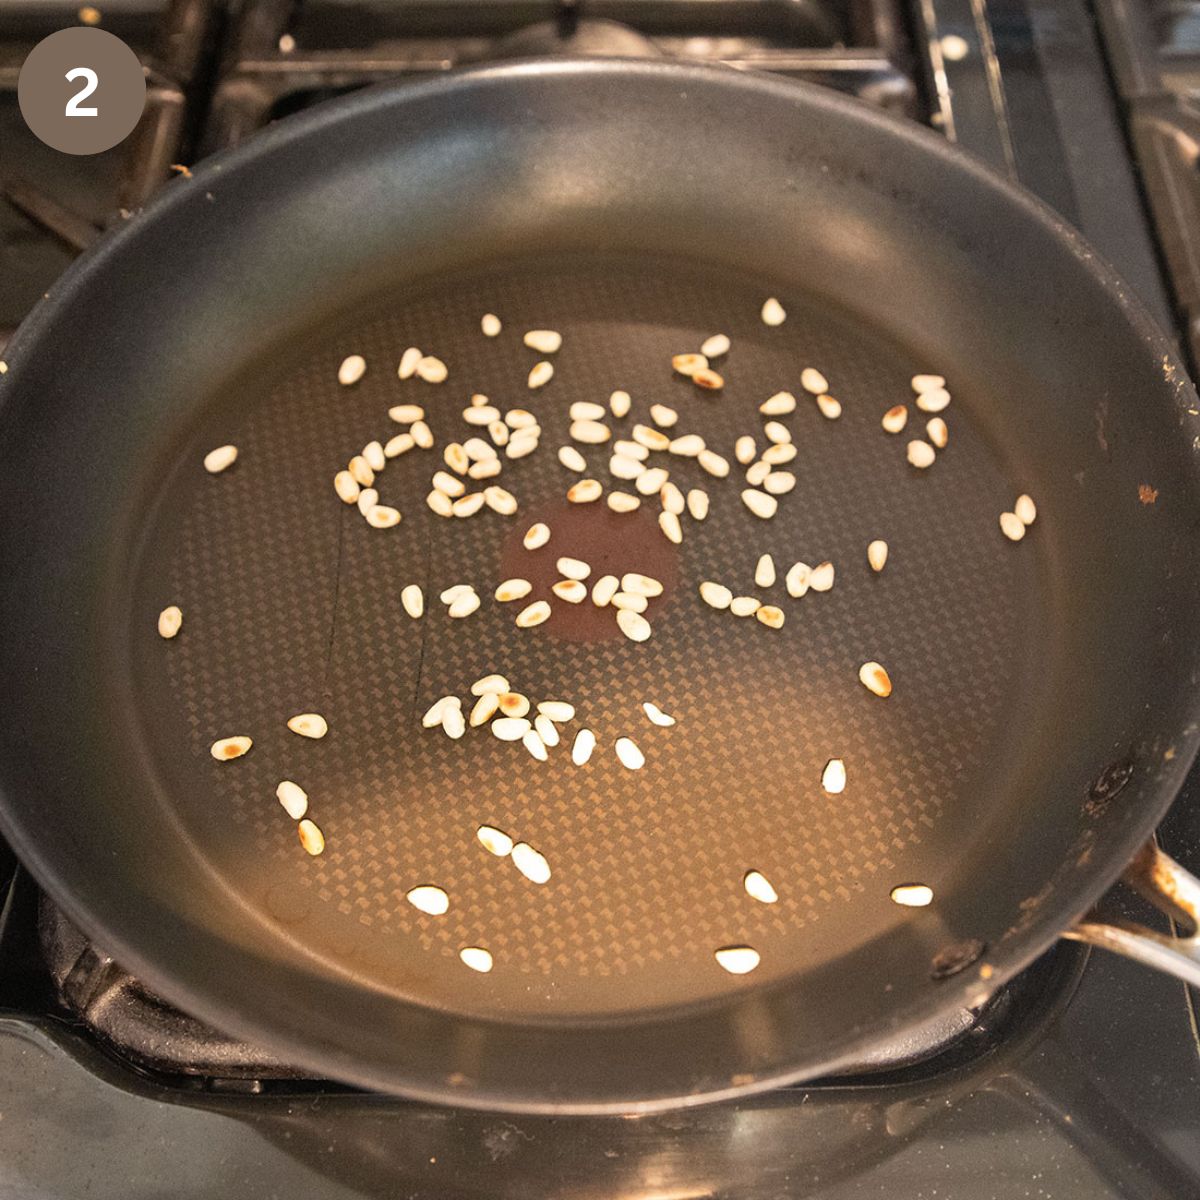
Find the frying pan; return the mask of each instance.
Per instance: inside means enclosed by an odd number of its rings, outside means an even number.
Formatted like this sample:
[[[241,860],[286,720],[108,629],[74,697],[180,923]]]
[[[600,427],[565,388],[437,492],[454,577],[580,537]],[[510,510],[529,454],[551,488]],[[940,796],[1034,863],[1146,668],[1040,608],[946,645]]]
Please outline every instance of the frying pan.
[[[410,87],[368,91],[284,122],[178,183],[82,259],[19,330],[0,387],[1,825],[17,851],[65,912],[127,967],[187,1010],[315,1071],[371,1087],[486,1108],[588,1112],[662,1108],[812,1076],[981,999],[1072,927],[1136,856],[1182,781],[1197,746],[1196,398],[1171,350],[1121,284],[1055,216],[938,139],[820,89],[675,64],[581,61],[496,66]],[[649,500],[633,515],[564,502],[567,405],[626,388],[635,402],[618,435],[662,402],[728,457],[739,434],[762,435],[757,405],[812,365],[824,371],[845,412],[828,422],[806,398],[791,417],[798,485],[768,521],[741,505],[741,482],[671,458],[673,479],[709,491],[712,512],[676,546],[661,537]],[[502,474],[521,511],[444,521],[423,504],[473,392],[538,415],[544,444]],[[557,603],[547,624],[523,630],[489,592],[503,577],[524,576],[545,596],[560,554],[664,581],[646,644],[622,639],[609,611]],[[478,729],[457,742],[419,723],[430,703],[496,671],[533,700],[568,700],[578,713],[546,764]],[[388,406],[422,403],[439,446],[395,459],[380,478],[380,497],[405,513],[397,528],[375,530],[333,495],[332,475],[369,440],[393,433]],[[904,442],[922,432],[923,413],[897,438],[879,426],[919,370],[950,380],[949,445],[927,472],[907,465]],[[778,563],[834,561],[834,590],[797,599],[752,586],[756,559],[769,551]],[[720,330],[732,338],[721,393],[704,393],[670,370],[670,357]],[[704,578],[780,603],[787,621],[779,631],[706,608],[695,591]],[[540,887],[475,841],[485,822],[539,848],[554,874]],[[272,793],[283,777],[302,784],[328,845],[309,858]],[[524,329],[562,331],[552,382],[531,392]],[[410,344],[447,362],[445,384],[397,379],[396,362]],[[1041,514],[1019,545],[1002,538],[996,519],[1027,491]],[[450,621],[437,593],[472,582],[485,600],[472,618]],[[721,971],[715,949],[750,944],[762,963],[745,977]],[[417,884],[444,887],[450,911],[430,917],[404,899]],[[879,700],[856,679],[865,660],[886,664],[896,690]],[[209,743],[242,732],[256,741],[244,759],[215,763]],[[298,739],[284,722],[303,710],[327,716],[326,739]],[[585,723],[600,740],[590,763],[574,767],[566,746]],[[934,889],[928,908],[898,908],[890,889],[916,881]],[[202,455],[225,442],[240,449],[234,468],[210,477]],[[773,881],[778,903],[756,903],[741,886],[748,869]],[[185,612],[178,639],[156,637],[156,613],[171,602]],[[832,756],[847,762],[847,790],[826,795],[821,770]],[[647,765],[628,771],[612,751],[620,735],[639,742]],[[488,947],[496,966],[483,976],[459,962],[462,946]],[[413,621],[398,596],[413,581],[424,587],[429,611]],[[353,352],[369,364],[359,384],[338,386],[337,365]],[[542,551],[524,551],[520,535],[539,518],[554,530]],[[865,565],[866,542],[883,537],[892,557],[878,576]],[[768,295],[788,310],[778,328],[758,317]],[[587,450],[591,472],[610,487],[604,447]],[[671,729],[648,723],[644,700],[678,717]],[[479,332],[487,310],[505,322],[497,339]],[[1171,870],[1145,851],[1140,878]]]

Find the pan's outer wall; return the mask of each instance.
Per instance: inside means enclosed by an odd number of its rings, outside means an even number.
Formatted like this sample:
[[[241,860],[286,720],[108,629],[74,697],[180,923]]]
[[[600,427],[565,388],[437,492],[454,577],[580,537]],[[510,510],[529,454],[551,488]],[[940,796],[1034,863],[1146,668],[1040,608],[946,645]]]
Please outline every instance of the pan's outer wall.
[[[123,963],[185,1008],[321,1073],[431,1099],[513,1110],[610,1111],[696,1101],[830,1070],[866,1046],[978,998],[984,986],[974,968],[942,984],[929,980],[930,959],[951,939],[983,939],[993,987],[1037,954],[1108,885],[1169,804],[1195,751],[1197,624],[1195,397],[1165,343],[1111,275],[1045,211],[936,139],[824,91],[718,71],[645,63],[564,62],[502,66],[409,88],[368,91],[286,122],[183,180],[75,267],[17,335],[0,388],[0,686],[11,701],[0,731],[3,830],[56,900]],[[132,698],[123,692],[128,571],[157,474],[214,391],[276,341],[406,278],[423,277],[508,255],[618,247],[718,259],[865,312],[954,376],[989,380],[995,411],[974,413],[1018,478],[1035,481],[1052,563],[1053,619],[1063,621],[1065,656],[1051,670],[1062,722],[1022,756],[1023,819],[988,832],[959,865],[959,886],[895,937],[785,986],[747,990],[722,1006],[587,1026],[506,1026],[400,1005],[345,978],[313,974],[237,905],[182,840],[136,741]],[[1133,756],[1131,782],[1111,803],[1088,800],[1088,784],[1109,762]],[[1155,504],[1139,501],[1140,483],[1158,490]]]

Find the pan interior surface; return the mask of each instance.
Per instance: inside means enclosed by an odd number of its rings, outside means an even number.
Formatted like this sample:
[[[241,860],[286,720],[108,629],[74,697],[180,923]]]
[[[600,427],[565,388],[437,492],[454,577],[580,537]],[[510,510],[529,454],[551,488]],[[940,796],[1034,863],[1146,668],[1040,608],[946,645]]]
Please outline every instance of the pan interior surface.
[[[768,329],[758,316],[769,282],[684,261],[588,257],[514,264],[408,288],[292,343],[213,399],[162,484],[135,587],[129,635],[141,725],[179,822],[243,907],[328,967],[395,995],[457,1012],[512,1019],[598,1018],[712,1000],[747,986],[717,965],[716,949],[749,944],[763,956],[753,982],[782,981],[892,933],[909,915],[888,898],[894,885],[921,881],[939,892],[948,873],[1006,804],[1013,755],[1043,719],[1035,666],[1055,657],[1038,533],[1017,547],[1001,537],[996,519],[1027,481],[1002,462],[967,413],[987,401],[973,380],[951,380],[950,444],[928,472],[908,465],[904,446],[929,420],[912,402],[911,375],[936,368],[849,314],[790,291],[786,325]],[[659,532],[657,494],[630,515],[564,501],[575,476],[558,462],[573,401],[606,402],[617,387],[634,397],[630,416],[607,421],[620,439],[661,402],[680,413],[671,434],[698,433],[734,466],[728,479],[712,478],[691,458],[655,453],[682,491],[705,489],[712,507],[676,548]],[[533,411],[544,432],[535,454],[505,463],[498,482],[519,498],[519,513],[443,520],[424,504],[445,445],[474,433],[462,412],[478,391],[500,408]],[[533,701],[567,700],[577,711],[545,764],[478,727],[456,742],[420,716],[447,693],[471,705],[470,683],[496,671]],[[381,499],[405,514],[397,528],[378,531],[334,495],[331,478],[365,443],[401,432],[387,411],[400,402],[423,405],[438,446],[394,458],[375,482]],[[747,433],[766,449],[758,404],[783,388],[799,393],[796,413],[779,418],[795,436],[797,485],[769,521],[748,512],[732,444]],[[663,580],[667,592],[650,603],[651,641],[636,645],[621,636],[613,609],[559,601],[551,592],[559,555],[586,560],[596,578],[635,571]],[[722,392],[705,392],[671,370],[671,358],[717,331],[730,335]],[[553,878],[539,887],[476,840],[479,825],[498,827],[546,855]],[[707,579],[785,610],[780,631],[706,607],[696,590]],[[323,856],[307,857],[273,791],[282,778],[300,783],[327,841]],[[524,381],[539,355],[522,344],[522,332],[541,327],[564,334],[551,383],[531,391]],[[789,598],[783,576],[795,561],[836,567],[833,591]],[[410,344],[446,361],[444,384],[397,379],[396,364]],[[804,366],[820,367],[844,410],[828,421],[798,383]],[[450,620],[438,593],[468,582],[484,600],[474,616]],[[633,484],[609,477],[611,445],[583,446],[590,476],[636,495]],[[884,661],[896,686],[885,702],[858,682],[860,664]],[[214,762],[209,744],[234,733],[253,736],[253,752],[233,763]],[[309,710],[327,717],[329,736],[307,741],[286,729],[288,716]],[[184,633],[167,643],[154,636],[154,615],[168,602],[184,609]],[[445,889],[450,911],[428,916],[405,899],[420,884]],[[214,478],[200,467],[204,452],[226,442],[238,445],[237,464]],[[553,603],[546,625],[518,629],[514,613],[539,597]],[[643,770],[625,769],[613,750],[617,737],[633,737],[647,757]],[[501,579],[531,580],[530,597],[505,606],[491,596]],[[598,737],[592,761],[574,767],[569,744],[584,725]],[[846,791],[827,795],[821,773],[831,757],[846,761]],[[770,879],[779,901],[759,903],[742,886],[751,869]],[[337,366],[353,352],[369,364],[361,383],[340,387]],[[490,975],[467,971],[458,950],[478,946],[494,955]],[[414,582],[426,593],[425,617],[407,617],[399,593]],[[900,403],[913,414],[903,435],[884,432],[880,415]],[[535,519],[550,525],[550,544],[531,553],[520,539]],[[774,587],[755,587],[755,562],[769,552],[778,568]],[[884,572],[869,569],[865,547],[879,537],[891,547]],[[673,728],[655,727],[640,707],[649,700],[677,719]],[[482,312],[501,313],[505,329],[493,340],[479,331]]]

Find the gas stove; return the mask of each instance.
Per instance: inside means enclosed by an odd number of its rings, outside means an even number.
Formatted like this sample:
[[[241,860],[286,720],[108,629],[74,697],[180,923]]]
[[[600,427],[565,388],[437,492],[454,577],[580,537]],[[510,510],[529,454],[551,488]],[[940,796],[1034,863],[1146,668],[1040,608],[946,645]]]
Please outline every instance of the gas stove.
[[[847,1074],[695,1111],[631,1118],[506,1118],[370,1095],[309,1076],[170,1007],[73,928],[0,844],[0,1197],[304,1196],[519,1197],[949,1197],[953,1200],[1200,1196],[1200,1064],[1193,995],[1179,983],[1064,941],[978,1011],[966,1009],[902,1045],[885,1046]],[[1200,241],[1193,154],[1200,72],[1200,5],[1098,0],[1094,13],[1079,0],[422,0],[391,5],[374,0],[246,0],[236,11],[215,0],[136,0],[102,8],[0,5],[0,343],[79,251],[177,171],[287,115],[374,81],[419,78],[462,65],[531,54],[594,53],[708,60],[842,89],[905,120],[926,122],[1052,204],[1114,264],[1195,365],[1200,343],[1200,281],[1191,251]],[[77,22],[98,22],[130,43],[148,69],[149,105],[130,141],[96,158],[70,159],[45,148],[25,130],[15,103],[16,74],[25,54],[45,34]],[[1194,774],[1160,833],[1165,849],[1192,870],[1200,870],[1200,774]],[[1107,898],[1107,916],[1163,923],[1119,890]]]

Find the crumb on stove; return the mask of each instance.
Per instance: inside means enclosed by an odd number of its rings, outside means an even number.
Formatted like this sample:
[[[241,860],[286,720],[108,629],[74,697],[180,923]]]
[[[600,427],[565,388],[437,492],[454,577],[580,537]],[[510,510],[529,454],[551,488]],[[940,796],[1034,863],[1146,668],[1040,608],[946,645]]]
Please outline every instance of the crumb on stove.
[[[1138,488],[1138,494],[1140,502],[1144,505],[1151,505],[1155,503],[1159,494],[1158,490],[1146,483],[1141,483]]]

